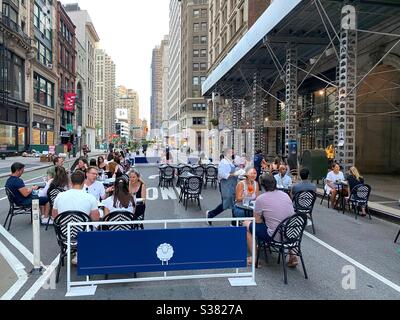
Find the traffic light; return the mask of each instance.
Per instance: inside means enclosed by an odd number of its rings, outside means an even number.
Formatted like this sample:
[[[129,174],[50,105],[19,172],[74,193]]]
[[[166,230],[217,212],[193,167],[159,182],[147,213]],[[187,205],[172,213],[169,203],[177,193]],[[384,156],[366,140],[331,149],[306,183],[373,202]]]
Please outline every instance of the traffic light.
[[[116,123],[116,124],[115,128],[116,132],[117,135],[121,135],[121,123]]]

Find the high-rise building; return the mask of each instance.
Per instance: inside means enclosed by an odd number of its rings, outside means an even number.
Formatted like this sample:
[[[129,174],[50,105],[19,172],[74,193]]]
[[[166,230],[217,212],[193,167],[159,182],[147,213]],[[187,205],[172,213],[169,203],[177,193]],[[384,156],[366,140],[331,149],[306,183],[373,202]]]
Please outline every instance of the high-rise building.
[[[208,0],[197,1],[193,0],[181,0],[181,74],[180,85],[181,89],[180,96],[180,115],[179,119],[183,137],[186,141],[187,147],[193,150],[200,151],[205,150],[207,141],[205,133],[207,129],[207,103],[201,95],[201,86],[206,79],[207,72],[208,33]]]
[[[76,28],[70,17],[67,14],[62,4],[58,1],[57,3],[56,28],[58,35],[57,39],[58,44],[56,48],[58,64],[58,85],[59,89],[57,94],[58,100],[60,119],[60,131],[64,132],[68,131],[72,133],[77,132],[77,111],[81,112],[81,109],[75,110],[75,105],[71,111],[65,103],[67,94],[76,94],[76,53],[75,30]],[[61,137],[61,142],[65,144],[71,139],[67,137]]]
[[[257,20],[268,7],[272,1],[270,0],[253,0],[235,1],[209,0],[209,40],[208,44],[209,58],[209,72],[211,72],[225,57]]]
[[[166,132],[168,132],[168,92],[169,70],[169,54],[170,46],[169,41],[169,37],[167,34],[162,42],[161,46],[162,58],[162,63],[161,61],[162,67],[162,119],[163,123],[162,124],[163,128],[166,128]]]
[[[137,92],[132,89],[128,89],[123,86],[119,86],[116,90],[117,94],[116,105],[116,109],[126,109],[128,116],[128,122],[130,130],[129,133],[130,138],[133,138],[138,140],[141,139],[141,122],[139,118],[139,96]]]
[[[169,128],[168,132],[170,139],[170,144],[174,147],[179,147],[180,143],[180,130],[179,121],[180,99],[180,83],[181,49],[181,5],[179,0],[170,0],[169,11],[169,36],[170,40],[169,49],[169,61],[168,92],[168,114],[167,114],[169,122],[168,124]]]
[[[160,138],[160,132],[162,124],[162,68],[162,55],[161,46],[156,46],[153,50],[152,56],[151,71],[151,119],[150,123],[151,129],[151,133],[152,137],[156,138]]]
[[[80,9],[79,5],[77,3],[65,5],[65,10],[75,25],[76,27],[76,38],[82,48],[80,49],[81,57],[87,67],[81,66],[81,76],[87,77],[82,81],[78,81],[77,83],[78,95],[80,90],[82,110],[83,143],[88,145],[93,151],[95,148],[95,136],[96,134],[95,127],[95,48],[100,40],[92,21],[87,11]],[[82,64],[83,61],[79,61],[78,64]]]
[[[2,154],[6,150],[12,152],[24,152],[32,142],[32,134],[30,137],[28,132],[33,132],[32,128],[33,102],[30,106],[30,103],[33,99],[32,93],[33,89],[32,82],[33,73],[32,68],[32,60],[37,59],[32,49],[30,37],[32,34],[29,20],[31,7],[31,1],[22,6],[21,2],[9,1],[3,1],[0,9],[2,12],[2,17],[0,20],[0,56],[1,66],[8,65],[7,69],[3,68],[0,74],[0,146]],[[40,136],[40,129],[47,132],[48,128],[46,122],[40,121],[40,123],[33,123]],[[51,108],[49,111],[48,124],[53,126],[51,129],[54,131],[54,113]]]
[[[95,85],[96,89],[96,110],[95,114],[96,122],[96,141],[100,144],[110,141],[112,135],[115,131],[115,113],[116,91],[115,83],[116,79],[116,67],[110,56],[103,49],[96,49],[96,67],[95,65],[96,81]]]

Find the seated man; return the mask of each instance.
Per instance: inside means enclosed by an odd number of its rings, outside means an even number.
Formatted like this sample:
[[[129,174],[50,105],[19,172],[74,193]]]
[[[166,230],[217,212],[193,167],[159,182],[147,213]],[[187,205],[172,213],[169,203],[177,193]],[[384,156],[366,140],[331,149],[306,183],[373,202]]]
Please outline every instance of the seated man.
[[[101,201],[101,200],[105,200],[107,197],[106,193],[113,191],[113,187],[108,189],[106,191],[102,182],[97,181],[98,173],[98,168],[96,167],[89,167],[87,170],[85,183],[84,186],[84,190],[88,193],[94,196],[96,200]]]
[[[30,188],[26,188],[25,184],[21,178],[22,174],[24,173],[25,165],[21,163],[14,163],[11,167],[11,175],[6,182],[5,187],[9,189],[14,195],[15,199],[15,204],[19,206],[24,206],[28,207],[32,205],[32,192],[39,189],[36,185]],[[39,203],[41,207],[44,207],[44,210],[49,210],[45,207],[48,202],[47,197],[39,197]]]
[[[79,171],[74,172],[71,177],[72,189],[65,192],[60,193],[56,198],[54,202],[53,211],[53,217],[56,217],[60,214],[69,211],[77,211],[85,213],[90,216],[93,221],[99,221],[100,215],[99,217],[98,203],[94,196],[90,194],[83,190],[85,178],[85,174],[81,171],[77,170]]]
[[[288,175],[287,174],[287,169],[285,165],[280,165],[279,170],[279,174],[275,175],[274,177],[277,183],[277,188],[280,189],[290,189],[292,185],[292,178]]]
[[[281,222],[295,214],[292,202],[289,196],[276,188],[277,184],[276,180],[272,176],[265,174],[260,177],[260,183],[266,192],[258,197],[255,204],[254,212],[254,216],[256,220],[256,235],[261,241],[270,242],[275,231]],[[247,228],[247,241],[250,252],[252,252],[252,232],[253,224],[249,221],[245,221],[244,224]],[[290,255],[288,266],[290,267],[294,267],[298,264],[297,257],[293,255]],[[250,265],[252,261],[250,257],[247,261]]]
[[[296,184],[292,187],[292,195],[294,199],[295,195],[301,192],[308,191],[316,192],[316,185],[312,183],[308,180],[309,176],[310,173],[308,168],[303,168],[300,172],[300,174],[301,182],[300,182]]]
[[[329,172],[327,176],[326,181],[325,190],[326,194],[330,195],[331,197],[332,208],[337,208],[336,197],[338,193],[338,189],[337,187],[338,183],[345,181],[344,173],[340,171],[340,167],[339,164],[335,163],[332,166],[332,171]],[[344,193],[343,196],[345,195]]]

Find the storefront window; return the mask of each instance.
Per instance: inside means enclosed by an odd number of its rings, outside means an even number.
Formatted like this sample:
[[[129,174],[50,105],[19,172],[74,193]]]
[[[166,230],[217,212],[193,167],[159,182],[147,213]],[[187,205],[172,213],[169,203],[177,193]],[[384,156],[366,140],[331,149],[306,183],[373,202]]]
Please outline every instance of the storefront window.
[[[12,126],[0,124],[0,147],[3,148],[11,149],[15,148],[16,144],[16,130],[15,126]]]
[[[23,151],[25,150],[26,142],[26,128],[20,127],[18,129],[18,147],[19,151]]]

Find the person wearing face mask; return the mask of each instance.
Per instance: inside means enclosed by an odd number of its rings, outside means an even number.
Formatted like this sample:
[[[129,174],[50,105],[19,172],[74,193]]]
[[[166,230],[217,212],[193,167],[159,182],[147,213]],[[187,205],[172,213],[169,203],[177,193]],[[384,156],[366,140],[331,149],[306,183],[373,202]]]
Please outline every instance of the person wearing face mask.
[[[212,219],[219,215],[223,212],[228,209],[232,209],[232,216],[235,216],[233,211],[235,199],[236,187],[238,178],[235,174],[236,168],[232,161],[233,149],[229,149],[224,152],[225,156],[221,161],[218,167],[218,179],[220,183],[220,190],[222,199],[221,204],[217,206],[214,210],[210,210],[206,211],[206,220]],[[212,221],[208,221],[208,225],[212,225]]]

